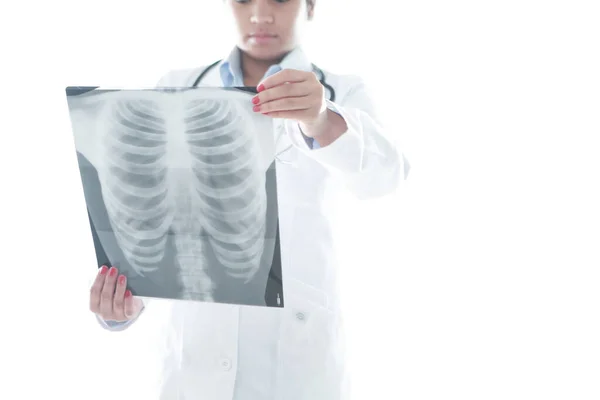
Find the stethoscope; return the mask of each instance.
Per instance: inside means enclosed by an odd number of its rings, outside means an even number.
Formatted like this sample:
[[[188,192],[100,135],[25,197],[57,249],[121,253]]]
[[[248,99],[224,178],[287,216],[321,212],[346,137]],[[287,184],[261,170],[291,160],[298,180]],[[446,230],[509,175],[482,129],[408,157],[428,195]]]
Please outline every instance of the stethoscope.
[[[323,86],[329,93],[328,97],[329,101],[334,102],[336,97],[335,89],[325,81],[325,75],[322,69],[311,63],[312,69]],[[218,60],[207,67],[201,72],[193,83],[192,87],[197,87],[198,85],[209,71],[221,62],[223,60]],[[275,159],[280,162],[286,164],[292,164],[291,162],[283,160],[279,158],[280,155],[293,147],[293,145],[289,145],[287,148],[275,155]],[[278,136],[275,146],[279,140],[281,136]]]

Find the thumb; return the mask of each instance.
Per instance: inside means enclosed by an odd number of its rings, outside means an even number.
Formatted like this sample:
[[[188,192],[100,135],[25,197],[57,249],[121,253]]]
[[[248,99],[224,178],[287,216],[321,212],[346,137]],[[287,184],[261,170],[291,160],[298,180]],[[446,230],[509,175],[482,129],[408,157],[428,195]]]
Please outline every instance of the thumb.
[[[137,316],[137,315],[141,309],[143,302],[138,298],[133,296],[130,290],[127,290],[125,294],[124,305],[124,313],[126,318],[131,319]]]

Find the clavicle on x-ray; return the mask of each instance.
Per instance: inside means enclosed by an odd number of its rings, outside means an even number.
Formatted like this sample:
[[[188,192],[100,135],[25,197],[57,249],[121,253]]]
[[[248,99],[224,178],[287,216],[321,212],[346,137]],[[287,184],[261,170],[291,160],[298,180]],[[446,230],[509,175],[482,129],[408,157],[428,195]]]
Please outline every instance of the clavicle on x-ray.
[[[132,90],[108,90],[67,87],[67,97],[84,193],[98,264],[116,265],[128,278],[130,290],[137,296],[283,307],[275,163],[275,138],[272,119],[252,112],[249,92],[234,88],[163,88]]]

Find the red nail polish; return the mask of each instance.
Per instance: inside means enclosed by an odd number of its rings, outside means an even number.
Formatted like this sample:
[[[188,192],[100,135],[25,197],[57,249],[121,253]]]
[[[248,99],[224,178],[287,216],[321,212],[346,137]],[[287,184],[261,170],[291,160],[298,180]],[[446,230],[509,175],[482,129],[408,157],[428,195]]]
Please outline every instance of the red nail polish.
[[[124,275],[120,275],[118,279],[118,283],[122,285],[124,284],[126,280],[126,276]]]
[[[253,109],[253,111],[257,112],[260,111],[260,106],[256,105],[258,106],[254,106]]]
[[[127,290],[125,293],[125,298],[127,298],[131,296],[132,294],[130,290]]]
[[[262,92],[265,88],[263,84],[259,84],[261,85],[258,85],[257,90],[258,92]]]
[[[107,266],[103,265],[100,269],[100,275],[103,275],[107,272],[108,268]]]
[[[110,269],[109,276],[114,277],[117,273],[117,268],[115,267],[113,267]]]
[[[254,104],[258,104],[260,100],[259,100],[258,96],[256,96],[252,99],[252,103]]]

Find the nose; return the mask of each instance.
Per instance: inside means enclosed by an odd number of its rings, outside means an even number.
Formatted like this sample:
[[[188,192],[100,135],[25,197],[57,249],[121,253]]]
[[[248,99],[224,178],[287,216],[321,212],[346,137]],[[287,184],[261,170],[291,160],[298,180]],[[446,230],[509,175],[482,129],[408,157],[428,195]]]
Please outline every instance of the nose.
[[[251,23],[256,24],[273,24],[274,20],[272,9],[269,0],[255,0],[252,5],[252,10],[250,19]]]

